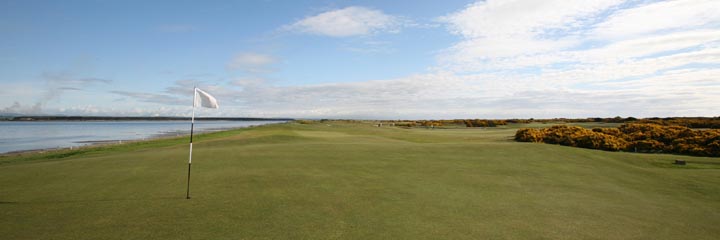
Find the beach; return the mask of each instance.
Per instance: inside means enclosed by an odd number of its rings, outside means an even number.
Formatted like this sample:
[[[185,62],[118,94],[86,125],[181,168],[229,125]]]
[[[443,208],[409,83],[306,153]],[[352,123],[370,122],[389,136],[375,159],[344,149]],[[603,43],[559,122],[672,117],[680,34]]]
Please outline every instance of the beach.
[[[86,145],[101,144],[112,144],[133,141],[186,135],[190,133],[190,121],[29,121],[25,122],[17,121],[0,121],[0,154],[17,152],[81,147]],[[196,121],[195,132],[202,133],[282,122],[285,121]]]

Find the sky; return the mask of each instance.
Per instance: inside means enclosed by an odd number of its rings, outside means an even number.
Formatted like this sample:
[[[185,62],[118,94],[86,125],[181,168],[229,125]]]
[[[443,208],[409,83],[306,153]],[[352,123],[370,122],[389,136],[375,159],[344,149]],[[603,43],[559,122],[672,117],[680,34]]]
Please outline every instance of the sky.
[[[558,0],[332,1],[134,1],[78,1],[1,0],[0,5],[0,114],[35,114],[113,116],[189,116],[191,112],[193,87],[197,86],[218,98],[220,109],[198,109],[197,116],[392,119],[529,118],[719,116],[720,110],[720,0],[634,1],[610,0]]]

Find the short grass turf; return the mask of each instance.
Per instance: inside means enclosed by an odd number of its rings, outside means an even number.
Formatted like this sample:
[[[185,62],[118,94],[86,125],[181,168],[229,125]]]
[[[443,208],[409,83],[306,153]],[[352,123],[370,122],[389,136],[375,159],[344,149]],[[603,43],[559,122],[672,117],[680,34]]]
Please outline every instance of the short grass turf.
[[[290,123],[257,127],[201,136],[195,144],[190,201],[185,198],[188,147],[184,139],[170,139],[61,152],[1,157],[0,162],[0,239],[717,239],[720,234],[720,159],[670,155],[609,152],[544,144],[513,142],[512,137],[518,125],[480,129],[440,129],[373,127],[372,123],[323,122],[311,124]],[[671,164],[674,158],[690,162],[686,167]]]

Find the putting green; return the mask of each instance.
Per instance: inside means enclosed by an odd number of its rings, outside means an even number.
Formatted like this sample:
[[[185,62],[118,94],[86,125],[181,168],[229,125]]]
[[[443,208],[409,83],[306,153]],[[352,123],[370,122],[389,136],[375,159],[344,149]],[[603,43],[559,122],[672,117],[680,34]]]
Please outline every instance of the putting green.
[[[373,127],[372,123],[319,122],[312,124],[290,123],[264,126],[201,136],[195,144],[190,200],[185,199],[187,148],[186,139],[171,139],[54,153],[0,158],[0,238],[5,239],[718,239],[720,230],[720,159],[671,155],[610,152],[512,141],[517,125],[483,129],[407,129],[391,127]],[[689,161],[687,166],[672,166],[674,158]]]

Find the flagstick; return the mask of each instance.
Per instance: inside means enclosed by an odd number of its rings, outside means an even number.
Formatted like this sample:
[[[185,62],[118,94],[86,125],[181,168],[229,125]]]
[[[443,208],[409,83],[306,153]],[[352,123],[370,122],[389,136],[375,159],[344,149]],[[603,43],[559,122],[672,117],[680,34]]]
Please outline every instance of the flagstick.
[[[190,192],[190,181],[191,165],[192,159],[193,139],[194,122],[195,110],[195,102],[197,94],[197,89],[195,86],[194,88],[193,105],[191,123],[191,129],[189,154],[188,169],[187,186],[186,199],[190,199],[189,190]]]

